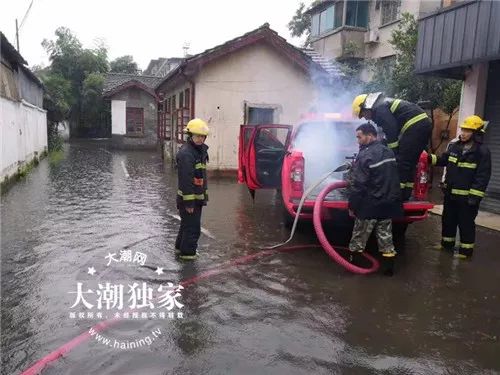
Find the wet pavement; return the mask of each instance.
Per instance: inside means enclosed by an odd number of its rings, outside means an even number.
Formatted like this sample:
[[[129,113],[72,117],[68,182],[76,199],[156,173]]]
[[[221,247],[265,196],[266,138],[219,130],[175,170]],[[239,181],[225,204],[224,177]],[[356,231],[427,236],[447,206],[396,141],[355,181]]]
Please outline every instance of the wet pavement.
[[[104,336],[122,342],[131,342],[156,332],[162,332],[150,345],[126,349],[105,346],[94,337],[82,343],[46,368],[44,374],[409,374],[500,374],[500,271],[499,233],[479,228],[476,254],[471,262],[460,261],[431,249],[439,240],[439,217],[431,216],[428,221],[410,226],[394,277],[351,275],[332,262],[321,249],[314,248],[272,255],[225,269],[220,274],[197,280],[182,290],[183,318],[121,321],[100,333]],[[157,153],[111,151],[99,142],[68,144],[63,159],[58,161],[45,160],[24,180],[12,187],[1,199],[2,374],[18,374],[52,351],[84,332],[103,319],[81,319],[69,317],[73,306],[78,282],[97,290],[97,283],[165,285],[168,281],[177,284],[246,255],[258,252],[260,247],[280,242],[289,236],[282,224],[280,197],[275,191],[258,192],[253,203],[246,188],[227,178],[209,180],[210,203],[203,213],[203,225],[215,238],[201,235],[199,260],[190,264],[176,261],[173,247],[178,224],[175,207],[176,180],[169,166],[165,166]],[[113,262],[108,266],[106,256],[114,252],[119,259],[121,250],[148,255],[143,267],[137,262]],[[307,226],[294,240],[293,244],[316,244],[316,237]],[[157,267],[163,267],[164,274],[154,273]],[[88,274],[88,268],[95,268],[95,275]],[[341,236],[330,229],[331,235]]]

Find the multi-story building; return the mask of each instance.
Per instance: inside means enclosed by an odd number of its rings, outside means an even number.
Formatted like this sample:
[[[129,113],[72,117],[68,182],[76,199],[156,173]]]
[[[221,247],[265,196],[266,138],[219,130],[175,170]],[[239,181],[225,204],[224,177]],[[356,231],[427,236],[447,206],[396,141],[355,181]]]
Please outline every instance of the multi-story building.
[[[374,58],[388,59],[395,54],[393,48],[389,42],[392,32],[397,26],[403,13],[408,12],[418,18],[441,7],[442,0],[323,0],[309,9],[307,13],[311,15],[311,26],[310,35],[313,49],[326,58],[341,60],[355,58],[359,59]]]

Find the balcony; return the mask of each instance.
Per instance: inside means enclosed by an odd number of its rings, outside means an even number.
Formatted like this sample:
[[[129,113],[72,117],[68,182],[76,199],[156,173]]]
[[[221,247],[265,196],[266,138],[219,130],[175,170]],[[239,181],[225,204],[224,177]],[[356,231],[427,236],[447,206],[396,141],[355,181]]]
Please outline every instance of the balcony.
[[[362,28],[356,28],[345,26],[335,30],[312,41],[313,48],[325,57],[331,59],[345,60],[354,58],[357,59],[364,58],[364,52],[365,44],[364,44],[366,29]]]

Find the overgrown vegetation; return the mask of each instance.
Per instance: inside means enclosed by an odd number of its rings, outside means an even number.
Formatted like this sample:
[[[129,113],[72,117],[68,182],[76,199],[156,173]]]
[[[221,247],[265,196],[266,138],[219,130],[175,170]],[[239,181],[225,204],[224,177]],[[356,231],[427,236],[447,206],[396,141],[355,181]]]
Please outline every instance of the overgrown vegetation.
[[[94,48],[84,48],[79,40],[68,28],[60,27],[55,31],[56,38],[52,40],[44,40],[42,44],[49,56],[50,66],[43,68],[34,68],[35,72],[45,84],[44,107],[48,110],[47,117],[48,123],[49,151],[61,150],[62,140],[58,132],[58,124],[65,121],[69,124],[72,137],[102,137],[109,136],[110,130],[110,112],[109,103],[105,102],[102,96],[105,75],[111,68],[116,72],[137,73],[137,65],[130,56],[120,57],[109,63],[107,46],[101,41],[97,40]]]

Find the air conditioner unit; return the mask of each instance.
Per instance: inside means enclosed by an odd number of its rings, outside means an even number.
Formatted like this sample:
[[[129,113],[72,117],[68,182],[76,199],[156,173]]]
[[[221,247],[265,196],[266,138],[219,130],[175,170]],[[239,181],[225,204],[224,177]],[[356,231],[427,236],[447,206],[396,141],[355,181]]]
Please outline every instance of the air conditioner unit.
[[[378,29],[373,29],[375,30],[368,30],[365,34],[365,43],[379,43],[379,33]]]

